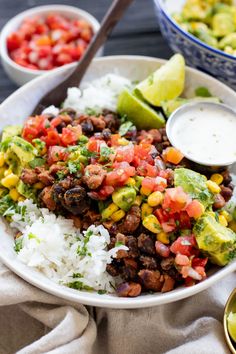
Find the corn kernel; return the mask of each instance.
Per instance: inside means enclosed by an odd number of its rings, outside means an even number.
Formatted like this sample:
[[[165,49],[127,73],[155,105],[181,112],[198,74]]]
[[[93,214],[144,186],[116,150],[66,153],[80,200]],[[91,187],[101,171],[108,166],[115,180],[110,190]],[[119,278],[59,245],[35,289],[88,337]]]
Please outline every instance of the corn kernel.
[[[226,227],[228,224],[227,220],[226,220],[225,216],[221,215],[219,215],[219,222],[221,225]]]
[[[152,214],[151,214],[147,216],[143,219],[143,226],[147,229],[153,233],[159,233],[161,230],[161,226],[157,218]]]
[[[214,182],[218,185],[220,185],[223,181],[223,176],[220,174],[215,173],[215,174],[212,175],[210,179],[210,180]]]
[[[145,196],[149,196],[151,194],[151,190],[150,189],[145,187],[141,187],[140,192],[141,194]]]
[[[102,219],[105,220],[110,218],[112,214],[118,210],[119,208],[116,204],[112,203],[109,206],[103,210],[101,214],[102,215]]]
[[[111,219],[115,222],[117,222],[121,220],[125,215],[125,211],[120,209],[121,210],[119,210],[115,212],[111,215]]]
[[[39,189],[40,190],[44,188],[44,184],[42,182],[38,182],[34,184],[33,187],[35,189]]]
[[[18,202],[22,202],[25,201],[26,198],[22,196],[21,196],[18,198]]]
[[[150,206],[153,207],[157,206],[162,203],[163,199],[163,194],[161,192],[157,191],[152,193],[148,196],[148,200],[147,201]]]
[[[20,195],[16,189],[14,188],[10,190],[9,194],[10,196],[13,201],[17,201],[20,196]]]
[[[138,197],[137,195],[133,204],[136,205],[140,206],[142,202],[143,198],[141,195],[138,195]]]
[[[8,169],[4,171],[4,175],[5,177],[11,174],[12,174],[12,170],[10,169]]]
[[[210,180],[209,179],[206,183],[209,190],[211,192],[214,194],[216,194],[220,193],[221,189],[216,183]]]
[[[123,138],[119,138],[118,140],[118,144],[122,146],[125,146],[129,144],[129,141],[127,139]]]
[[[1,184],[5,187],[9,189],[13,188],[14,187],[15,187],[19,180],[19,177],[16,175],[12,173],[8,175],[1,180]]]
[[[4,163],[5,163],[4,154],[3,152],[0,152],[0,167],[3,167]]]
[[[130,177],[131,178],[128,178],[127,182],[125,184],[129,186],[133,187],[137,184],[136,183],[135,179]]]
[[[230,229],[232,229],[235,233],[236,231],[236,221],[234,220],[233,220],[228,224],[230,225],[228,225]]]
[[[220,215],[223,215],[227,221],[228,222],[232,221],[233,218],[232,217],[226,210],[222,210],[220,213]]]
[[[40,152],[41,157],[42,156],[46,154],[47,153],[47,149],[45,145]]]
[[[146,216],[150,216],[148,215],[152,214],[153,210],[154,209],[147,204],[148,203],[143,203],[141,207],[141,209],[142,221]]]
[[[165,244],[169,244],[170,242],[168,234],[163,231],[157,234],[157,240]]]

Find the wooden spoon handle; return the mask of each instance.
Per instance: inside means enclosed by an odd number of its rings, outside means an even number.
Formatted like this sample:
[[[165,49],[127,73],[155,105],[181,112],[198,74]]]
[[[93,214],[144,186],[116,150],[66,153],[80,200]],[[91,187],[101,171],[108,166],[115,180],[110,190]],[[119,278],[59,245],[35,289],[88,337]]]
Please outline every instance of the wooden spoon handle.
[[[66,97],[68,87],[78,87],[86,71],[99,48],[106,42],[107,38],[128,7],[134,0],[114,0],[111,5],[102,21],[101,26],[99,30],[93,38],[88,47],[84,55],[77,66],[69,76],[58,86],[49,93],[43,100],[43,104],[46,106],[52,102],[56,105],[59,105]]]
[[[69,81],[72,86],[76,86],[78,87],[86,71],[92,60],[95,56],[98,50],[106,41],[116,24],[117,24],[128,7],[134,0],[114,0],[111,5],[102,21],[100,29],[98,33],[94,37],[90,45],[76,68],[72,75],[65,81]]]

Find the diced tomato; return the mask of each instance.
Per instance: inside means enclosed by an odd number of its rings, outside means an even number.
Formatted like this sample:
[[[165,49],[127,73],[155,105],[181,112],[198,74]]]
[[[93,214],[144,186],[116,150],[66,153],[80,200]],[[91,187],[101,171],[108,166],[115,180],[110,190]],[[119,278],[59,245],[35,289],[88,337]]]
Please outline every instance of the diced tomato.
[[[149,192],[149,194],[153,192],[156,185],[155,180],[154,178],[149,177],[145,177],[142,181],[141,185],[144,190],[148,192],[147,195]]]
[[[75,145],[78,141],[82,133],[82,129],[80,125],[76,125],[78,126],[74,126],[63,128],[62,130],[61,141],[63,146]]]
[[[111,146],[119,146],[119,142],[117,141],[121,138],[120,134],[112,134],[111,137]]]
[[[62,123],[62,118],[60,116],[56,116],[58,117],[53,118],[50,124],[51,126],[51,127],[55,128],[56,127]]]
[[[161,208],[157,209],[152,213],[158,218],[158,221],[162,224],[168,222],[168,221],[170,218],[170,216],[166,211]]]
[[[46,144],[48,146],[59,145],[61,144],[61,140],[59,135],[57,131],[55,130],[47,130],[47,135],[45,136],[41,136],[41,140],[43,140]]]
[[[88,142],[87,145],[87,147],[90,152],[94,152],[99,153],[100,151],[100,147],[102,143],[105,144],[105,141],[103,140],[99,140],[94,137],[91,137]]]
[[[178,187],[174,188],[166,189],[166,194],[165,192],[164,200],[162,205],[164,209],[168,210],[169,213],[175,213],[185,209],[187,205],[191,202],[191,199],[188,194],[187,194],[183,191],[182,187]]]
[[[181,236],[176,239],[172,244],[170,247],[171,252],[175,254],[181,253],[179,254],[185,255],[189,257],[192,255],[195,255],[195,251],[196,243],[195,237],[192,235],[190,236]]]
[[[143,160],[142,160],[137,168],[137,174],[141,176],[156,177],[158,175],[158,171],[156,167],[151,165],[147,162]]]
[[[47,164],[51,165],[56,162],[61,161],[65,161],[68,157],[69,154],[68,153],[66,150],[66,148],[59,146],[50,146],[48,150]]]
[[[190,277],[186,277],[185,280],[185,286],[188,287],[195,285],[196,281]]]
[[[35,70],[49,70],[53,68],[79,60],[92,38],[93,34],[93,30],[90,24],[85,21],[77,21],[65,17],[59,14],[51,13],[45,17],[37,16],[31,17],[23,20],[17,31],[10,34],[7,38],[7,47],[10,57],[19,65]]]
[[[180,211],[178,214],[179,228],[182,229],[190,229],[191,227],[191,223],[190,218],[186,211]]]
[[[193,268],[197,267],[201,267],[205,268],[206,265],[208,261],[208,258],[202,258],[194,257],[192,260],[192,266]]]
[[[114,168],[113,171],[107,173],[105,180],[105,185],[117,187],[115,186],[121,186],[125,184],[129,177],[131,177],[135,175],[135,171],[134,167],[130,166],[127,162],[124,162],[120,163],[115,163],[113,164]]]
[[[157,176],[155,179],[155,184],[154,191],[158,191],[162,192],[166,189],[167,185],[167,180],[164,178]]]
[[[198,200],[194,200],[186,206],[186,211],[190,217],[192,217],[196,219],[200,217],[204,212],[204,207]]]
[[[129,163],[131,163],[133,161],[134,155],[134,146],[132,144],[125,146],[121,146],[116,149],[116,152],[115,161],[120,162],[125,161]]]
[[[150,144],[144,143],[146,144],[143,144],[135,145],[134,149],[135,155],[136,156],[142,160],[147,160],[150,156],[151,148],[152,150],[152,145]]]
[[[179,164],[184,157],[184,155],[177,149],[173,147],[168,147],[168,148],[164,150],[162,155],[165,161],[172,163],[176,165]]]
[[[96,192],[94,191],[88,193],[88,196],[93,199],[96,200],[105,200],[114,192],[114,188],[111,186],[103,186],[100,190]]]
[[[20,48],[20,47],[22,43],[22,38],[19,33],[13,32],[12,34],[8,36],[7,41],[7,48],[9,52],[10,52],[16,49]]]
[[[50,125],[48,121],[46,116],[42,115],[40,115],[33,117],[29,117],[25,122],[23,129],[22,135],[24,139],[28,140],[30,142],[35,138],[39,137],[44,134],[46,134],[47,128],[51,126]]]

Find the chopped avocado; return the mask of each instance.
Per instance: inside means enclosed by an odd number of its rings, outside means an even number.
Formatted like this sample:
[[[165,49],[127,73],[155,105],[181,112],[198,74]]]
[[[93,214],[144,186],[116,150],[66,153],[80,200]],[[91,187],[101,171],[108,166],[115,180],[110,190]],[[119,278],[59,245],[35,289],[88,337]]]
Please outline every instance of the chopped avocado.
[[[214,201],[213,195],[208,189],[206,182],[207,180],[205,176],[198,173],[189,169],[183,168],[177,168],[179,169],[175,169],[174,176],[174,183],[176,187],[181,186],[185,192],[189,194],[193,199],[196,199],[200,201],[204,206],[206,208],[212,205]]]
[[[15,136],[19,136],[20,135],[22,130],[22,126],[14,125],[9,125],[11,126],[7,126],[3,129],[2,136],[2,141],[4,141],[9,138],[11,138]]]
[[[165,125],[165,120],[161,112],[157,112],[146,103],[141,100],[138,96],[126,89],[120,94],[118,101],[117,110],[121,116],[126,115],[129,120],[134,123],[137,129],[143,129],[160,128]]]
[[[16,188],[19,194],[20,194],[26,198],[31,199],[33,199],[35,202],[36,196],[36,190],[31,187],[20,180]]]
[[[194,226],[193,230],[199,249],[205,253],[209,258],[211,262],[220,266],[224,266],[225,265],[236,256],[236,234],[230,229],[222,225],[215,220],[215,218],[208,214],[204,214],[201,218],[199,218]]]
[[[37,152],[31,144],[20,137],[16,136],[12,137],[14,138],[9,138],[4,142],[7,142],[6,146],[4,146],[5,156],[6,154],[6,160],[9,165],[15,173],[20,173],[21,168],[27,166],[29,162],[33,160],[34,159]]]
[[[220,99],[216,97],[200,97],[200,94],[198,97],[190,98],[192,99],[181,98],[173,99],[175,100],[163,101],[161,102],[161,106],[166,116],[168,117],[177,109],[183,105],[188,103],[201,102],[207,102],[220,103]]]
[[[136,192],[134,188],[130,187],[124,187],[117,189],[112,195],[112,199],[114,203],[115,204],[120,208],[125,211],[128,211],[134,202],[136,197]]]

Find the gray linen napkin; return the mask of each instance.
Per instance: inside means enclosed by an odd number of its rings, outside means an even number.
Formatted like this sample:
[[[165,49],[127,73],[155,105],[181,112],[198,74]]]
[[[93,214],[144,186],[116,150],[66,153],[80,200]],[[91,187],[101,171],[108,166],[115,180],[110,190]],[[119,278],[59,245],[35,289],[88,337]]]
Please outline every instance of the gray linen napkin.
[[[224,305],[230,292],[235,286],[235,273],[229,276],[208,290],[188,299],[174,303],[147,309],[131,310],[113,310],[88,307],[63,300],[48,294],[28,284],[13,273],[0,263],[0,354],[41,354],[45,353],[54,354],[160,354],[229,354],[228,350],[224,340],[222,320]]]

